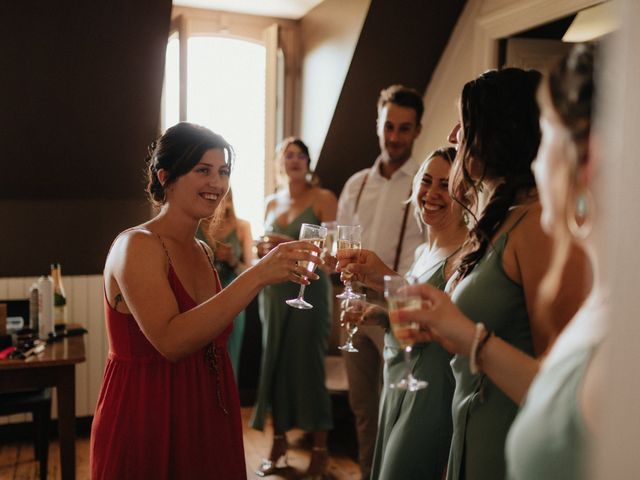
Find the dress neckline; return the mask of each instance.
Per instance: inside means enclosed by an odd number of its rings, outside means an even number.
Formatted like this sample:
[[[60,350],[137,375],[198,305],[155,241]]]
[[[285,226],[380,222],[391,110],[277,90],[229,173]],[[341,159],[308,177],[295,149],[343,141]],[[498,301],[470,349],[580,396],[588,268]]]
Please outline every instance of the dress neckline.
[[[313,207],[313,203],[310,204],[310,205],[303,210],[291,221],[285,225],[280,224],[277,215],[274,220],[274,224],[279,228],[281,229],[285,229],[292,225],[293,224],[304,214]]]

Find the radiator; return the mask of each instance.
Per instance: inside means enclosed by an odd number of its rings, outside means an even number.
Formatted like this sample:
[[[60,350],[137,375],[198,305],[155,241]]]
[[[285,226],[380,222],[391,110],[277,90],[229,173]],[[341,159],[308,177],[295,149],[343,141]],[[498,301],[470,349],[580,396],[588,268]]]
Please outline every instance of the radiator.
[[[84,336],[86,361],[76,365],[76,417],[93,415],[96,406],[103,375],[105,363],[108,351],[108,342],[104,318],[103,284],[101,275],[79,276],[65,275],[63,280],[68,304],[67,310],[69,323],[79,324],[88,330],[88,334]],[[0,278],[0,299],[25,299],[29,297],[29,288],[38,279],[35,277]],[[0,417],[0,424],[25,422],[30,420],[30,413],[10,416]],[[53,418],[57,417],[57,403],[54,391],[52,411]]]

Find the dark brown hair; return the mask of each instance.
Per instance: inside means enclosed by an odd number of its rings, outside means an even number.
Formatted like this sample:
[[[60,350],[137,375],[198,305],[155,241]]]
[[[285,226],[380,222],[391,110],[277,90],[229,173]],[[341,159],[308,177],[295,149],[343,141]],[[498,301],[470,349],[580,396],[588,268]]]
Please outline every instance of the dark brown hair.
[[[377,107],[379,113],[388,102],[400,106],[414,109],[416,113],[416,125],[420,125],[424,109],[422,97],[418,91],[400,84],[396,84],[382,90],[379,97]]]
[[[517,195],[535,187],[535,180],[530,166],[535,158],[540,141],[539,112],[535,93],[541,77],[539,72],[532,70],[526,71],[515,68],[488,71],[464,86],[460,102],[463,137],[452,171],[450,189],[453,198],[461,204],[473,217],[475,222],[464,245],[465,254],[458,267],[458,281],[470,273],[485,253],[493,236],[502,225],[511,207],[515,204]],[[501,180],[478,219],[467,205],[477,206],[482,182],[485,178]],[[472,163],[481,169],[480,178],[473,179],[470,172]]]
[[[224,151],[226,163],[231,167],[234,160],[234,151],[230,144],[221,136],[204,127],[186,122],[181,122],[171,127],[156,141],[149,146],[149,153],[147,159],[147,194],[154,205],[163,205],[166,199],[166,188],[197,165],[206,151],[212,149],[220,149]],[[160,169],[164,169],[168,173],[164,186],[160,182],[157,174]]]
[[[592,111],[592,100],[595,94],[594,77],[594,46],[587,44],[577,44],[549,73],[545,80],[544,85],[548,89],[551,102],[556,112],[570,133],[578,151],[578,164],[582,163],[586,156],[591,125]]]
[[[307,182],[312,186],[320,186],[320,181],[316,174],[311,170],[311,161],[308,146],[298,137],[291,136],[286,138],[280,142],[276,149],[278,160],[279,160],[284,156],[285,152],[290,145],[295,145],[301,149],[303,154],[307,156],[308,177]],[[279,182],[281,185],[284,181],[284,173],[279,173],[281,178]]]

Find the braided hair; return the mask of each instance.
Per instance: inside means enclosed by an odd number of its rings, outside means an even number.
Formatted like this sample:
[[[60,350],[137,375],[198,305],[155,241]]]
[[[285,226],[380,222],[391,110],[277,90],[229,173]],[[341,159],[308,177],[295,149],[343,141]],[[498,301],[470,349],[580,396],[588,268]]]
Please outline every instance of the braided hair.
[[[460,104],[462,122],[460,127],[463,131],[463,140],[452,170],[451,195],[475,219],[463,248],[466,253],[458,265],[457,282],[467,276],[485,254],[492,238],[503,224],[511,207],[515,204],[518,195],[535,187],[535,180],[530,166],[536,156],[540,140],[539,111],[535,93],[541,77],[538,71],[513,68],[488,71],[465,85],[462,92]],[[484,179],[499,180],[499,184],[490,197],[479,218],[474,217],[471,207],[478,205],[478,196]]]
[[[181,122],[166,130],[164,134],[150,145],[148,149],[146,174],[147,180],[147,193],[151,202],[157,206],[164,204],[166,200],[166,188],[174,182],[181,176],[192,170],[200,161],[205,152],[210,149],[220,149],[224,151],[226,163],[231,167],[234,159],[234,151],[231,145],[221,136],[202,126],[186,122]],[[168,173],[164,185],[160,181],[157,174],[162,169]]]

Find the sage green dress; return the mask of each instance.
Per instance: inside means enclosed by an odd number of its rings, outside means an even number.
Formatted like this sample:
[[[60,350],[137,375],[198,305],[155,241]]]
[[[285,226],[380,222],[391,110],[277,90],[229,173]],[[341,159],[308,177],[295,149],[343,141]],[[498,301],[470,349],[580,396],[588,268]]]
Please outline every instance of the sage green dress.
[[[243,310],[235,317],[233,330],[228,340],[228,350],[231,360],[236,380],[237,382],[239,369],[241,352],[245,328],[245,311]],[[234,268],[224,262],[219,262],[215,261],[215,266],[220,278],[220,281],[223,288],[232,282],[238,276]],[[241,243],[237,235],[236,229],[233,229],[222,241],[231,247],[233,255],[241,262],[245,261],[243,254]]]
[[[452,410],[454,428],[448,466],[447,479],[488,480],[500,480],[506,477],[504,451],[506,435],[518,411],[518,406],[510,399],[483,374],[470,374],[469,359],[462,355],[455,355],[451,363],[456,382]],[[466,316],[475,322],[481,322],[498,337],[533,357],[533,344],[523,287],[513,282],[505,273],[502,264],[503,253],[510,233],[524,216],[526,211],[509,230],[495,240],[470,274],[459,283],[452,294],[452,300]]]
[[[306,287],[303,297],[315,307],[309,310],[301,310],[288,306],[284,301],[297,297],[300,285],[290,282],[268,286],[260,293],[260,312],[263,325],[263,350],[257,400],[250,423],[253,428],[263,431],[266,415],[271,411],[275,432],[284,432],[296,427],[307,431],[328,431],[333,427],[330,397],[325,385],[325,359],[331,323],[330,283],[326,274],[317,269],[320,278]],[[283,227],[277,224],[275,214],[269,214],[266,220],[266,231],[298,238],[302,223],[321,224],[310,206],[290,224]]]
[[[525,403],[513,424],[507,440],[506,453],[509,469],[509,480],[580,480],[588,478],[589,443],[591,436],[585,425],[580,408],[580,391],[594,348],[586,347],[575,352],[549,368],[542,368],[529,389]]]
[[[245,312],[243,309],[235,318],[233,322],[233,329],[228,341],[227,349],[230,357],[236,382],[238,381],[238,376],[242,344],[245,327]],[[214,253],[214,265],[219,277],[222,288],[224,288],[232,282],[237,276],[235,269],[225,262],[216,261]],[[240,262],[244,262],[242,247],[235,228],[224,238],[223,242],[230,246],[233,254]],[[208,243],[202,231],[199,227],[195,237]],[[215,245],[208,246],[215,252]]]
[[[371,479],[376,480],[414,479],[429,480],[441,480],[447,463],[452,432],[451,405],[455,383],[450,365],[451,355],[436,343],[416,344],[412,350],[412,372],[415,377],[428,381],[428,386],[424,389],[413,392],[389,389],[389,385],[399,380],[405,375],[404,354],[392,331],[385,333],[384,360],[384,383],[381,397],[378,430],[372,468]],[[423,261],[428,261],[428,252],[424,248],[406,275],[418,278],[419,283],[427,283],[444,290],[446,283],[445,271],[446,259],[425,271]]]
[[[590,363],[607,334],[610,316],[608,293],[595,287],[580,309],[554,342],[553,347],[546,356],[527,394],[525,401],[512,426],[507,439],[506,454],[509,480],[579,480],[590,477],[593,457],[591,449],[593,437],[586,424],[581,407],[584,381]]]

